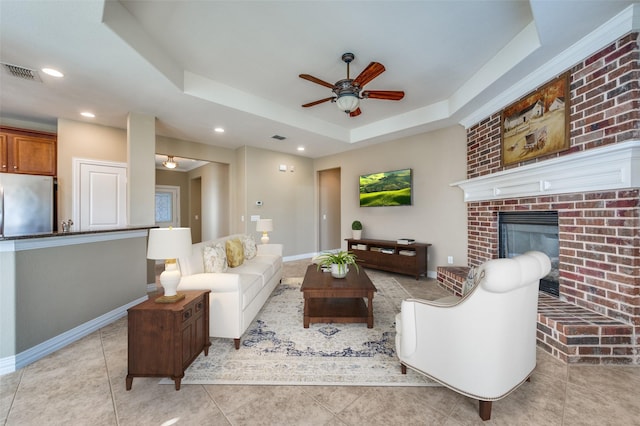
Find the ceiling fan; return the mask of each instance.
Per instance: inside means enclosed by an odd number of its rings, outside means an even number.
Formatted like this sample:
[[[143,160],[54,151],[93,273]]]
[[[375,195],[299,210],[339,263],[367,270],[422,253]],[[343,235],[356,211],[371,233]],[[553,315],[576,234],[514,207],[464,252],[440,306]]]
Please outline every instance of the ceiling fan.
[[[369,90],[361,91],[364,86],[385,71],[385,67],[381,64],[377,62],[371,62],[355,79],[351,79],[349,75],[349,66],[356,56],[352,53],[344,53],[341,58],[347,65],[347,78],[340,80],[334,84],[329,83],[307,74],[299,74],[300,78],[322,85],[331,89],[335,96],[333,96],[315,101],[302,105],[302,107],[311,107],[329,101],[336,103],[339,109],[343,111],[351,117],[357,116],[361,114],[359,103],[360,99],[377,99],[398,101],[404,97],[404,91],[391,91]]]

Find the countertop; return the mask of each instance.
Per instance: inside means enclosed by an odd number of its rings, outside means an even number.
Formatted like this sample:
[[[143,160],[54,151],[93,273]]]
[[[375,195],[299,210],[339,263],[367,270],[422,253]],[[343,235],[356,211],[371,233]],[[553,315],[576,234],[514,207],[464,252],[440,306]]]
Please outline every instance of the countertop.
[[[14,236],[0,237],[0,241],[22,240],[29,239],[35,239],[57,237],[75,236],[79,235],[98,234],[132,231],[143,230],[147,230],[153,228],[157,228],[157,226],[130,226],[132,227],[115,228],[111,229],[78,231],[59,232]]]

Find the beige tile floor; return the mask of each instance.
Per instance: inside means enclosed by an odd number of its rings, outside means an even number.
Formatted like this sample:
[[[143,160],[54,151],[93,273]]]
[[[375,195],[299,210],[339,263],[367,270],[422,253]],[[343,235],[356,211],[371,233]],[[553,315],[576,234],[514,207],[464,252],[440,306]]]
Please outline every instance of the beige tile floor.
[[[250,386],[184,385],[177,393],[172,386],[158,385],[158,379],[135,378],[132,391],[125,391],[125,379],[127,368],[126,320],[122,319],[16,372],[0,377],[0,421],[7,425],[270,425],[468,425],[472,424],[535,425],[640,425],[640,367],[602,366],[567,366],[542,351],[538,351],[538,365],[530,383],[526,383],[505,399],[493,403],[492,420],[483,423],[477,415],[477,401],[463,397],[445,388],[302,386]],[[445,294],[434,281],[394,275],[414,297],[432,299]],[[285,264],[285,277],[302,276],[308,261],[296,261]]]

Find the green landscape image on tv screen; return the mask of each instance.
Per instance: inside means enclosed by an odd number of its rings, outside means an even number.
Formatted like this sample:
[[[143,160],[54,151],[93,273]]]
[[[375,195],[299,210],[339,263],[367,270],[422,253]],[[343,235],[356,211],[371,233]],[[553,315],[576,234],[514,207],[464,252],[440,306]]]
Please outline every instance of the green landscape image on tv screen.
[[[361,175],[359,179],[359,198],[361,207],[390,206],[404,206],[412,204],[412,173],[411,169],[404,169],[393,171]]]

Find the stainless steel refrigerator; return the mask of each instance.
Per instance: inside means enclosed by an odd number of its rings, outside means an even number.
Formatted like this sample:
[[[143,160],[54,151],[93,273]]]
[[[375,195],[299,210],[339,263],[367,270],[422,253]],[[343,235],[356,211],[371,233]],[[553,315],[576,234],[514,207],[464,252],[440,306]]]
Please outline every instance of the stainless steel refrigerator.
[[[44,234],[53,232],[54,185],[53,177],[46,176],[0,173],[0,235],[4,237]]]

